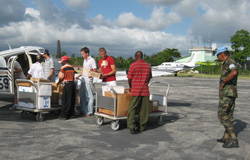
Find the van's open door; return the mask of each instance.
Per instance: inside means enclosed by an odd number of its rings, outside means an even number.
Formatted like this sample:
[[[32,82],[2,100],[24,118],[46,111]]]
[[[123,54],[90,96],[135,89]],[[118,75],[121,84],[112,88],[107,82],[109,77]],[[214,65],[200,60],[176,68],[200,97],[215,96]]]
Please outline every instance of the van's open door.
[[[9,58],[7,65],[6,62],[4,58],[0,56],[0,92],[5,92],[14,93],[14,63],[17,57],[18,56],[13,56]]]

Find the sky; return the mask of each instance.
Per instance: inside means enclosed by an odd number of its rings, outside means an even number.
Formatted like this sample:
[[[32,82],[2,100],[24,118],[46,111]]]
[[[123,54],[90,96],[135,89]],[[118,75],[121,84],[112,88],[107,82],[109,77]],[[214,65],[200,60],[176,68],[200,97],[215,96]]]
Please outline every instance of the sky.
[[[179,50],[183,56],[189,55],[189,49],[192,47],[208,47],[215,42],[218,47],[224,46],[231,47],[230,38],[237,31],[242,29],[250,31],[250,5],[249,0],[0,0],[0,50],[4,50],[8,49],[8,42],[12,48],[23,46],[38,46],[49,49],[51,54],[56,53],[57,44],[57,40],[61,40],[61,50],[69,54],[73,53],[77,56],[80,56],[80,49],[83,47],[89,47],[91,55],[97,56],[99,47],[105,47],[109,55],[116,56],[133,57],[135,52],[139,50],[148,55],[159,52],[167,48],[175,48]]]

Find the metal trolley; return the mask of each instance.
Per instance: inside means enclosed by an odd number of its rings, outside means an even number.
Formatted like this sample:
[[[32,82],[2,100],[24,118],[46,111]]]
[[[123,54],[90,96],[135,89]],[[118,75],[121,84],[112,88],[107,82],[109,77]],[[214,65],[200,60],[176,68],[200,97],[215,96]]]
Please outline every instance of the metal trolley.
[[[96,123],[99,125],[103,125],[104,121],[104,118],[112,120],[111,125],[111,129],[114,130],[118,130],[120,126],[120,121],[123,120],[127,119],[127,116],[116,116],[117,110],[117,93],[114,89],[113,87],[108,84],[102,83],[99,84],[105,85],[104,84],[108,86],[114,94],[114,98],[102,96],[103,95],[98,95],[98,93],[96,93],[96,100],[95,113],[94,113],[97,117]],[[167,87],[167,89],[165,93],[165,95],[151,94],[150,96],[150,100],[158,100],[159,102],[159,107],[163,108],[162,110],[158,110],[150,113],[149,116],[150,117],[157,117],[157,123],[158,125],[162,125],[163,123],[162,117],[168,114],[167,111],[167,99],[170,88],[170,84],[167,82],[160,82],[154,81],[148,84],[149,88],[153,86],[152,85],[157,83],[163,85]],[[114,112],[114,114],[112,115],[102,113],[98,111],[98,108],[104,108],[115,111]]]
[[[44,90],[44,88],[42,89],[40,89],[40,87],[32,81],[30,80],[18,79],[15,81],[17,88],[17,99],[18,103],[17,109],[21,110],[21,118],[25,119],[26,118],[30,117],[32,114],[30,113],[36,113],[36,120],[40,122],[44,120],[44,118],[43,113],[47,113],[48,112],[57,110],[57,111],[61,109],[61,107],[57,106],[50,106],[51,102],[50,96],[52,95],[41,93],[43,92],[39,90]],[[26,83],[30,84],[29,87],[33,90],[31,91],[25,91],[20,88],[21,87],[25,87],[20,85],[22,83]],[[48,84],[48,85],[52,83],[47,83],[43,82],[42,84]],[[43,108],[39,107],[39,106],[43,105]],[[50,90],[52,90],[51,87]]]

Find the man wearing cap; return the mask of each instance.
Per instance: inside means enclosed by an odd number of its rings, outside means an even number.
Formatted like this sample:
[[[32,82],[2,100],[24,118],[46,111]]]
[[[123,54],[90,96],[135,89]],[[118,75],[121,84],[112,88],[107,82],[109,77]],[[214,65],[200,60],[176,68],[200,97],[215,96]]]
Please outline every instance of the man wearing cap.
[[[116,80],[116,68],[114,59],[110,56],[108,56],[105,48],[101,47],[99,50],[99,53],[102,58],[98,61],[99,72],[102,73],[102,82],[106,82],[108,84],[112,86],[116,86],[117,85]],[[105,91],[110,91],[110,88],[106,86],[102,86],[103,94],[103,96]]]
[[[85,112],[85,116],[91,116],[93,113],[93,105],[94,101],[93,88],[93,77],[89,77],[88,74],[89,71],[96,71],[96,63],[94,59],[89,55],[89,49],[86,47],[85,47],[80,50],[83,58],[84,58],[83,69],[82,73],[80,74],[76,77],[77,79],[81,76],[83,77],[82,79],[80,91],[80,100],[82,108],[81,109],[84,114]]]
[[[48,49],[45,49],[43,53],[41,54],[44,56],[45,60],[44,67],[44,71],[45,79],[47,79],[51,81],[52,82],[56,81],[55,80],[54,65],[53,59],[50,57],[50,54]]]
[[[37,62],[31,65],[30,70],[29,70],[27,75],[26,78],[27,79],[31,78],[29,77],[38,78],[45,78],[44,76],[44,72],[42,64],[41,64],[43,60],[43,56],[39,54],[39,55],[36,56]]]
[[[73,67],[68,63],[69,59],[67,56],[63,56],[60,60],[59,63],[62,63],[62,66],[59,73],[58,78],[59,76],[59,82],[56,84],[59,85],[62,81],[64,85],[62,96],[62,106],[61,113],[59,119],[64,120],[66,120],[73,116],[74,106],[75,108],[76,91],[76,87],[74,82],[75,78],[74,77],[75,71]]]
[[[219,95],[218,117],[220,121],[220,123],[224,126],[225,130],[223,137],[221,139],[217,139],[217,142],[219,142],[223,143],[223,147],[226,148],[236,148],[240,147],[238,141],[234,132],[233,125],[234,119],[233,114],[235,106],[235,100],[237,97],[237,85],[238,71],[238,67],[234,59],[233,59],[229,56],[227,47],[222,47],[217,50],[216,55],[219,61],[223,61],[221,72],[220,82]]]

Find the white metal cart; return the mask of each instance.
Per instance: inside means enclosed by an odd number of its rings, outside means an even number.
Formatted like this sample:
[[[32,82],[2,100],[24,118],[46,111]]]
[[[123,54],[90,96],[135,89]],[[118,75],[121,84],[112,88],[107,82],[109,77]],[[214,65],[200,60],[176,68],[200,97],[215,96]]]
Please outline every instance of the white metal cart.
[[[112,120],[111,125],[111,129],[114,130],[118,130],[120,126],[120,120],[128,119],[127,118],[127,116],[116,116],[117,110],[117,94],[113,87],[105,83],[99,83],[103,85],[105,85],[104,84],[108,86],[114,94],[114,98],[108,97],[106,97],[100,94],[96,93],[96,100],[95,113],[94,113],[97,117],[96,123],[101,126],[104,122],[104,118],[106,118]],[[167,87],[166,93],[165,95],[151,94],[150,96],[150,100],[158,100],[160,106],[158,106],[164,109],[162,110],[158,110],[150,113],[149,116],[150,117],[157,117],[157,123],[158,125],[162,125],[163,123],[162,116],[167,115],[167,99],[170,88],[170,84],[167,82],[160,82],[154,81],[148,84],[149,88],[153,86],[152,85],[157,83]],[[99,108],[103,108],[111,110],[115,111],[113,115],[111,115],[99,112]]]
[[[17,109],[21,110],[21,118],[25,118],[23,119],[30,117],[34,112],[36,115],[36,120],[40,122],[44,120],[43,112],[44,113],[46,113],[52,111],[59,110],[62,108],[58,106],[51,106],[51,98],[52,84],[47,82],[34,83],[32,80],[17,79],[15,83],[16,83],[17,89],[17,105],[18,105]],[[25,86],[21,84],[23,83],[30,84],[27,86]]]

